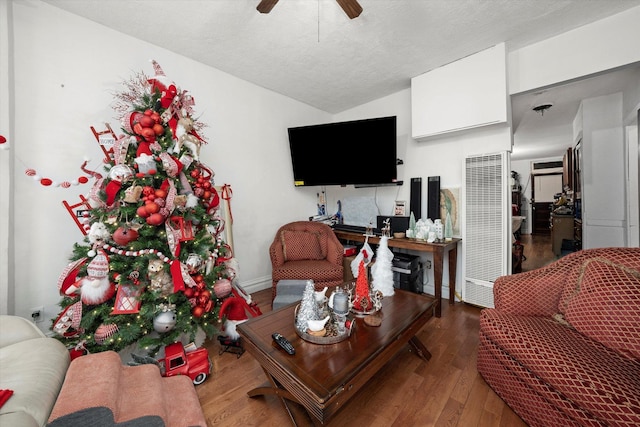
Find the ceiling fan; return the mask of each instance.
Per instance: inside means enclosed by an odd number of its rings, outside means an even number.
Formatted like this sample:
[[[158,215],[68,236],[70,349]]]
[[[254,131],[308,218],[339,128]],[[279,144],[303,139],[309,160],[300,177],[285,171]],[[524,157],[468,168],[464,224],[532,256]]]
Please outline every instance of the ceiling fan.
[[[359,16],[363,10],[357,0],[336,0],[350,19],[353,19]],[[261,0],[256,9],[261,13],[268,14],[276,4],[279,0]]]

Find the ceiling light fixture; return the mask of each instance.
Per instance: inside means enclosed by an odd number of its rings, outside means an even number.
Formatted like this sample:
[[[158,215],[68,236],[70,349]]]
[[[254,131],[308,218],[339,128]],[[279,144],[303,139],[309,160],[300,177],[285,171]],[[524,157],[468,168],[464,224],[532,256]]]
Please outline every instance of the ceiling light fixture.
[[[532,110],[536,112],[540,113],[541,116],[544,116],[544,112],[549,109],[553,106],[553,104],[548,102],[543,102],[545,103],[540,103],[533,106]]]

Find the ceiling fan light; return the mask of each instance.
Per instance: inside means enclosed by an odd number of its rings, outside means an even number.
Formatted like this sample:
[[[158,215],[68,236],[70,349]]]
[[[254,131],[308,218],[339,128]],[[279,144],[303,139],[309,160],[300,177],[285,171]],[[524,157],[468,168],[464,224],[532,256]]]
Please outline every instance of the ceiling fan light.
[[[541,114],[541,116],[543,116],[545,111],[551,108],[554,105],[551,103],[540,103],[533,106],[532,110]]]

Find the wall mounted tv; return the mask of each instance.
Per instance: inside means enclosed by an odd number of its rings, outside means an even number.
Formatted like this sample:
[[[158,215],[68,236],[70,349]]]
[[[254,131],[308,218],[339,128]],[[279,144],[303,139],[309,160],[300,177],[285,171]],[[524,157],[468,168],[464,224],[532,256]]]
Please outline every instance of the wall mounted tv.
[[[288,133],[295,186],[354,185],[388,185],[397,184],[396,116],[288,128]]]

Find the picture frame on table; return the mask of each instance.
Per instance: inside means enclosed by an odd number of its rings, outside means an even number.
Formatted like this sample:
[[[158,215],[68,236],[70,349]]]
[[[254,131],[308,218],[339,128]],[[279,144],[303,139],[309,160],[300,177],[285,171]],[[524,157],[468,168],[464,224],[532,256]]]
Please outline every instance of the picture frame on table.
[[[394,216],[406,216],[406,201],[397,201],[399,200],[395,201],[394,212]]]

